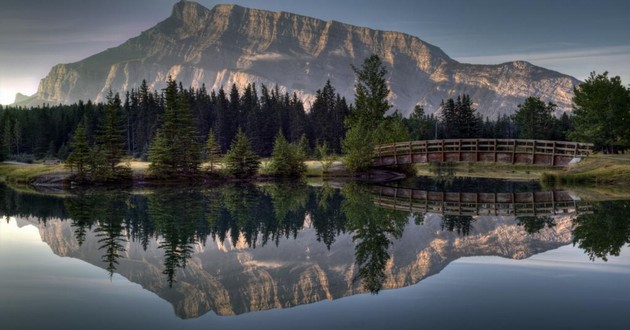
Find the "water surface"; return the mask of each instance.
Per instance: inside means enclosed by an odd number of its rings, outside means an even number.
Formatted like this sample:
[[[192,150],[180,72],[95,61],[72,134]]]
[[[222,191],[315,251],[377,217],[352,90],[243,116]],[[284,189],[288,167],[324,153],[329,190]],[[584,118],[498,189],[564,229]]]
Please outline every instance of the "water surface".
[[[630,302],[630,226],[628,201],[583,202],[570,193],[541,191],[535,184],[494,181],[452,180],[448,182],[406,182],[401,189],[350,184],[340,188],[293,185],[227,186],[221,188],[154,191],[99,191],[64,197],[17,193],[3,186],[0,191],[0,207],[5,218],[0,224],[0,324],[7,329],[205,328],[325,329],[348,328],[523,328],[622,329],[627,325]],[[432,212],[422,212],[416,206],[431,204]],[[455,196],[460,200],[456,205],[446,200]],[[445,196],[443,202],[428,196]],[[482,202],[494,196],[495,203]],[[477,203],[461,200],[475,198]]]

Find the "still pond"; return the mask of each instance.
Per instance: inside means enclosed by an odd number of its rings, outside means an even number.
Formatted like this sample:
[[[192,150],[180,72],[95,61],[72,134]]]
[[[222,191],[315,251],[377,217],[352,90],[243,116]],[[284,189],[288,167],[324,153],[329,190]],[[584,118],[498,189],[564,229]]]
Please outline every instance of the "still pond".
[[[534,183],[452,178],[445,180],[419,179],[386,186],[278,184],[238,185],[204,188],[113,191],[100,190],[57,194],[21,193],[0,185],[0,329],[483,329],[627,329],[630,322],[630,200],[587,201],[571,191],[544,190]]]

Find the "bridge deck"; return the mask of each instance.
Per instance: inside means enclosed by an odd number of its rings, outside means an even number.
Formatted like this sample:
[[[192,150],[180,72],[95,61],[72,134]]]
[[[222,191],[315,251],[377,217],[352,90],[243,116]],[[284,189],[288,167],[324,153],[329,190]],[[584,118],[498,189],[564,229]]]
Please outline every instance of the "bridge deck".
[[[411,141],[380,145],[375,147],[374,167],[403,164],[434,162],[500,162],[509,163],[536,164],[552,166],[567,166],[572,158],[586,156],[592,151],[593,145],[586,143],[538,140],[500,139],[451,139],[447,140],[435,140]]]

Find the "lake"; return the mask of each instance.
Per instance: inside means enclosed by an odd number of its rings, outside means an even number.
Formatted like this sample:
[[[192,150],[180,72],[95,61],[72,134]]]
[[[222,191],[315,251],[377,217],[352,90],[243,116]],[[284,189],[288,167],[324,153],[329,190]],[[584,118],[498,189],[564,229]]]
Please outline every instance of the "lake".
[[[41,194],[18,192],[0,185],[0,328],[5,329],[337,329],[626,329],[630,320],[630,200],[588,201],[573,192],[545,190],[534,183],[459,178],[419,179],[381,186],[353,183],[328,185],[284,184],[230,185],[208,188],[178,188],[119,191],[97,190],[68,194]]]

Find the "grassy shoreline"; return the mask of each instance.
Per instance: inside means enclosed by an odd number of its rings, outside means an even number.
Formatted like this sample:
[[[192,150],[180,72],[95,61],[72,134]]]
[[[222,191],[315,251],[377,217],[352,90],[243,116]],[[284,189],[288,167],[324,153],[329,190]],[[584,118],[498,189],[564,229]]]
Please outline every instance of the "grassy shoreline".
[[[456,176],[479,178],[491,178],[511,180],[540,180],[543,185],[552,186],[602,186],[621,187],[630,186],[630,155],[609,155],[595,154],[586,158],[579,163],[563,168],[536,165],[489,163],[451,163],[439,165],[433,164],[414,164],[416,176],[427,176],[432,177],[446,174]],[[61,164],[56,165],[34,164],[0,163],[0,181],[15,184],[34,185],[66,185],[71,172]],[[334,163],[329,172],[324,175],[320,161],[307,161],[307,170],[305,176],[309,178],[349,178],[354,177],[338,161]],[[149,167],[147,162],[132,161],[126,164],[131,167],[135,179],[144,182],[146,171]],[[264,160],[259,175],[259,179],[268,179]]]

